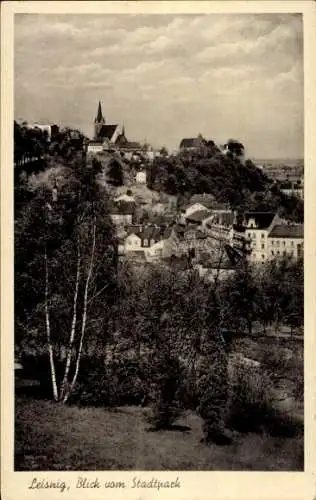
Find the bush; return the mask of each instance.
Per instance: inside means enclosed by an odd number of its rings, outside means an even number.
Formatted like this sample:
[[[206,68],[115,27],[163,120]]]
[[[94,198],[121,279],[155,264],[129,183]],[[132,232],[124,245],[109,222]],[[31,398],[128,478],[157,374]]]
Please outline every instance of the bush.
[[[170,428],[172,425],[184,412],[183,404],[180,397],[181,392],[180,390],[182,377],[184,370],[178,358],[161,352],[153,362],[152,367],[153,373],[151,392],[151,397],[153,400],[150,410],[145,415],[148,422],[157,430]]]
[[[204,440],[207,444],[212,441],[216,444],[222,445],[231,443],[231,437],[226,431],[225,426],[227,407],[227,376],[227,357],[223,349],[217,348],[214,342],[214,350],[207,359],[208,372],[201,376],[199,382],[199,390],[200,394],[198,411],[204,422],[203,427]]]
[[[244,432],[253,431],[261,431],[270,411],[271,405],[271,400],[269,392],[271,385],[270,379],[264,374],[260,368],[252,367],[247,365],[235,364],[229,386],[228,409],[228,418],[227,422],[230,427]]]
[[[113,360],[109,363],[105,364],[103,360],[98,360],[90,358],[83,358],[77,384],[70,398],[70,402],[84,406],[94,406],[109,407],[129,405],[139,405],[147,395],[147,388],[142,379],[143,365],[132,359],[125,359],[127,357]]]

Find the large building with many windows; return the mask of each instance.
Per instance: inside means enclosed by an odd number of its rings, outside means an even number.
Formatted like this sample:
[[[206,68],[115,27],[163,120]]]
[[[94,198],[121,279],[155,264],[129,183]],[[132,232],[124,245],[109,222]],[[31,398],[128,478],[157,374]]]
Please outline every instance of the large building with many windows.
[[[267,240],[268,244],[268,258],[276,258],[286,256],[290,256],[296,259],[303,258],[303,249],[304,233],[303,224],[297,224],[293,225],[289,224],[276,224],[269,233]]]

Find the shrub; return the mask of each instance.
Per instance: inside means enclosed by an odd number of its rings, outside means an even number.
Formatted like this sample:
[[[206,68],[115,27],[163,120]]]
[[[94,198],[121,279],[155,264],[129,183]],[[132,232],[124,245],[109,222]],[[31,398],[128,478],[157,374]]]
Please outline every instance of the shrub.
[[[228,410],[228,417],[227,424],[231,427],[241,431],[256,431],[261,430],[270,411],[271,405],[270,391],[271,383],[269,378],[260,368],[252,367],[238,363],[234,366],[232,375],[230,379],[229,387]]]
[[[151,392],[151,396],[153,400],[150,410],[145,415],[148,422],[157,430],[170,428],[172,425],[184,412],[183,404],[180,398],[180,389],[183,372],[183,368],[178,358],[174,356],[163,353],[159,353],[153,364],[153,375]]]
[[[208,371],[201,376],[199,382],[199,404],[198,411],[204,422],[203,427],[204,440],[207,444],[212,441],[217,444],[222,445],[231,443],[231,438],[226,431],[225,425],[227,406],[227,356],[222,348],[217,348],[214,342],[214,350],[208,357],[207,362]]]
[[[139,405],[147,394],[147,388],[142,379],[142,375],[143,365],[132,359],[126,359],[126,356],[121,358],[112,360],[110,363],[105,364],[103,360],[98,360],[90,358],[83,358],[77,384],[73,393],[70,398],[70,402],[86,406],[110,406]]]

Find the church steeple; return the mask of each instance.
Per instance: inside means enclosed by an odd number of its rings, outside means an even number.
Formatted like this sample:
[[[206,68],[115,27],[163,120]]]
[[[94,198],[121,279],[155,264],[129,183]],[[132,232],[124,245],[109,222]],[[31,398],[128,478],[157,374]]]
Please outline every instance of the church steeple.
[[[94,121],[94,139],[96,140],[100,140],[100,133],[102,128],[105,124],[106,123],[105,118],[104,119],[102,112],[101,103],[99,100],[98,106],[97,113],[96,117]]]
[[[101,102],[99,101],[97,113],[97,115],[95,119],[95,123],[105,123],[105,120],[102,113]]]

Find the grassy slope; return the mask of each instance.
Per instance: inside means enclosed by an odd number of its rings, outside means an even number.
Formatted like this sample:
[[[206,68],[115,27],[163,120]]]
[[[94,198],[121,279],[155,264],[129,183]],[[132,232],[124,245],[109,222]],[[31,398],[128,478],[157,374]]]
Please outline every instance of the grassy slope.
[[[15,466],[16,470],[302,470],[303,456],[303,444],[300,438],[286,439],[254,434],[238,435],[233,445],[226,447],[221,447],[214,445],[206,446],[200,442],[201,433],[201,421],[195,414],[189,414],[181,423],[190,426],[191,432],[175,431],[147,432],[148,427],[143,418],[144,409],[133,407],[120,408],[115,412],[93,408],[81,409],[74,407],[64,407],[45,401],[35,401],[30,399],[16,398],[16,457]]]

